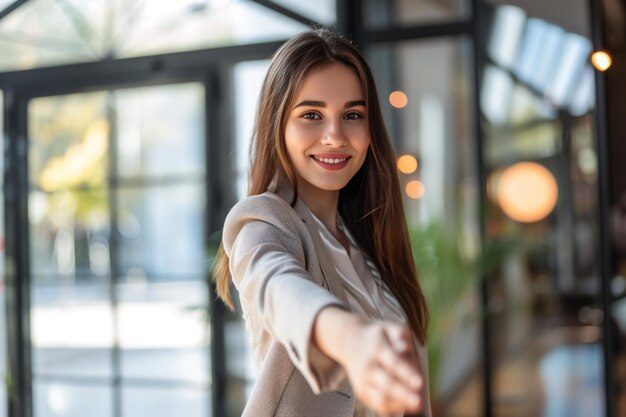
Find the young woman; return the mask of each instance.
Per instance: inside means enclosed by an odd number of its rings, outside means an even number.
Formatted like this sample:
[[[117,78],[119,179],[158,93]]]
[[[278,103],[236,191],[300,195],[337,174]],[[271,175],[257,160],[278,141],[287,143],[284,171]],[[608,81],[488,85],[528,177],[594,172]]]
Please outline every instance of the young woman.
[[[425,345],[428,315],[424,297],[418,282],[410,249],[394,156],[385,128],[371,71],[359,51],[345,39],[324,29],[298,34],[276,52],[263,84],[254,133],[249,196],[233,207],[226,220],[215,274],[219,296],[232,308],[229,286],[231,276],[239,294],[248,335],[259,366],[258,379],[243,416],[328,417],[401,416],[420,412],[430,417]]]

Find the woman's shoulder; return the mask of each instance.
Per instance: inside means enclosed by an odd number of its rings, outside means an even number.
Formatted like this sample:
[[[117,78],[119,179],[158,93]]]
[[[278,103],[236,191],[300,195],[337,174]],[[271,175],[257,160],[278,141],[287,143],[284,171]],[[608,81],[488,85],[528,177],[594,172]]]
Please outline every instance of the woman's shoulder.
[[[224,233],[227,234],[237,233],[244,225],[252,221],[258,221],[266,223],[281,229],[293,230],[297,226],[294,219],[297,215],[289,203],[277,194],[268,191],[262,194],[247,197],[241,200],[232,207],[227,216],[224,225]]]
[[[235,204],[228,213],[226,221],[231,221],[245,219],[247,220],[252,219],[264,220],[266,218],[276,219],[274,218],[286,217],[289,209],[293,210],[289,204],[277,194],[268,191],[261,194],[246,197]]]

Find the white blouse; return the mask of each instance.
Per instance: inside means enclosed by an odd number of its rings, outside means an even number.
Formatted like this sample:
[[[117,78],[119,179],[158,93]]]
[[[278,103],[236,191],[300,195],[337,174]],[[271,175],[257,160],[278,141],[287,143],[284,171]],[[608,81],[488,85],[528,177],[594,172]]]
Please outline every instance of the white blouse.
[[[399,303],[382,279],[375,265],[359,248],[351,233],[344,225],[339,213],[337,213],[337,227],[347,235],[349,243],[349,253],[347,253],[345,247],[337,240],[323,223],[311,212],[312,217],[316,223],[323,243],[327,249],[343,282],[348,302],[352,311],[372,321],[387,321],[406,324],[407,320],[403,310]],[[427,366],[425,350],[415,340],[418,355],[427,386]],[[357,401],[354,417],[379,417],[378,415],[361,404]],[[425,389],[425,397],[424,417],[430,417],[428,389]],[[403,417],[399,415],[389,417]]]

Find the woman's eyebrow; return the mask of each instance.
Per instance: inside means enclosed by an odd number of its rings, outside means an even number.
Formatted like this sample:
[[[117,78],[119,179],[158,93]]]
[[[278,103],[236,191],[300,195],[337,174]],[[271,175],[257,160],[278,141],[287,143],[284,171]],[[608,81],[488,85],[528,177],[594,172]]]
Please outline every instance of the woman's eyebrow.
[[[348,108],[352,107],[361,106],[365,107],[366,105],[365,101],[363,100],[353,100],[355,101],[350,101],[345,104],[344,107],[344,108]]]
[[[318,107],[326,107],[326,103],[322,101],[310,100],[304,100],[294,106],[294,108],[305,106]],[[345,103],[344,108],[348,108],[358,106],[364,106],[365,108],[365,101],[363,100],[356,100],[352,101],[349,101]]]

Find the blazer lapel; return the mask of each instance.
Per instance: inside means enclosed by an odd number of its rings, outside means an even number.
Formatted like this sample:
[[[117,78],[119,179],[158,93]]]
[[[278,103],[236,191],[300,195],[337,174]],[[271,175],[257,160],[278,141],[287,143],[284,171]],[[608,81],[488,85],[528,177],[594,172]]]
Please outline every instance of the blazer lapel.
[[[349,306],[342,281],[338,274],[327,250],[320,238],[319,231],[312,218],[308,207],[299,199],[294,207],[296,212],[304,223],[312,239],[320,265],[330,291]]]
[[[342,281],[337,272],[328,252],[322,242],[317,228],[311,216],[309,208],[299,199],[297,199],[294,209],[296,213],[306,227],[313,243],[324,278],[331,293],[343,301],[348,306],[349,306]],[[278,195],[289,204],[293,199],[294,192],[287,180],[277,175],[268,189]]]

